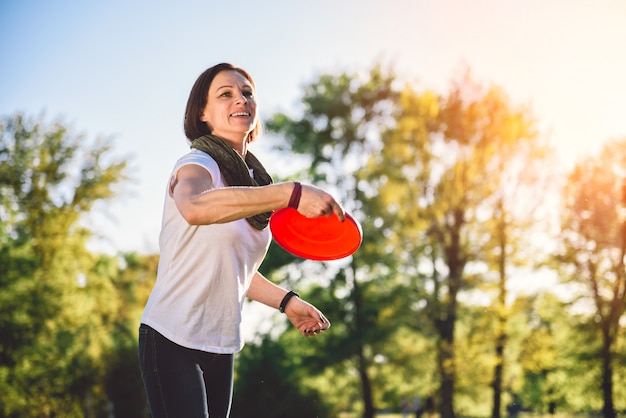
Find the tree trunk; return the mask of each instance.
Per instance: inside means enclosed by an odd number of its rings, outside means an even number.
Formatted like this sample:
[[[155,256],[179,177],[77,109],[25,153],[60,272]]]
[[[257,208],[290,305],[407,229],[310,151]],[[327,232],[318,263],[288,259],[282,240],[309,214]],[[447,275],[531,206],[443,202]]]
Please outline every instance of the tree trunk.
[[[457,308],[457,295],[461,279],[457,276],[450,276],[449,283],[450,299],[445,309],[445,317],[437,322],[437,328],[440,334],[438,351],[439,367],[441,378],[440,403],[440,418],[455,418],[454,406],[453,402],[455,389],[456,369],[456,364],[454,340],[454,336]]]
[[[504,332],[500,331],[497,337],[496,348],[496,365],[494,371],[494,375],[492,383],[493,395],[493,403],[492,418],[501,418],[502,402],[502,387],[504,368],[504,351],[506,335]]]
[[[601,354],[602,360],[602,381],[603,403],[602,413],[604,418],[616,418],[616,415],[613,402],[613,387],[612,352],[611,354],[612,339],[610,333],[610,324],[606,324],[603,328],[603,338]]]
[[[358,371],[361,383],[361,390],[364,409],[363,418],[374,418],[375,410],[373,403],[372,388],[367,370],[368,366],[368,362],[364,352],[363,342],[359,344],[357,363]],[[357,332],[365,326],[362,319],[362,301],[360,287],[355,274],[356,270],[353,259],[352,263],[353,291],[352,296],[353,294],[355,317],[355,323]]]
[[[493,396],[493,403],[492,418],[500,418],[502,411],[502,391],[505,362],[504,353],[507,340],[507,334],[506,330],[507,320],[506,300],[507,296],[506,284],[507,280],[506,262],[507,260],[507,226],[505,216],[503,199],[499,199],[497,212],[499,217],[498,230],[498,245],[500,252],[498,259],[499,280],[498,287],[498,297],[496,306],[497,312],[497,331],[495,349],[496,363],[492,382]]]
[[[441,377],[440,404],[440,418],[455,418],[454,405],[454,399],[456,372],[456,364],[454,338],[457,313],[457,297],[462,285],[462,277],[465,264],[465,259],[461,249],[461,229],[464,222],[464,212],[458,208],[454,213],[454,223],[448,227],[449,239],[447,246],[445,240],[442,244],[445,253],[445,257],[449,271],[449,275],[447,280],[448,294],[447,300],[440,311],[440,317],[435,319],[435,324],[440,336],[439,341],[438,365]]]
[[[373,404],[371,382],[367,373],[367,362],[364,355],[361,350],[359,357],[359,373],[361,381],[362,393],[364,408],[363,418],[374,418],[375,414],[375,409]]]
[[[453,402],[455,387],[455,364],[454,341],[454,318],[448,318],[440,321],[438,327],[440,335],[438,351],[438,365],[441,377],[440,398],[440,414],[441,418],[455,418]]]

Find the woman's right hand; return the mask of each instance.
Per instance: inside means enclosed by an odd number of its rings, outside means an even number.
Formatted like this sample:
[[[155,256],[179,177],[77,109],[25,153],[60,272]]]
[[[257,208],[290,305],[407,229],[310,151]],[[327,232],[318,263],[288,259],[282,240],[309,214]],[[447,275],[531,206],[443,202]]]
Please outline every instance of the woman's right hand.
[[[300,213],[309,218],[313,218],[323,216],[331,216],[335,213],[342,223],[345,219],[345,212],[340,204],[328,193],[321,189],[314,186],[302,184],[302,192],[297,209]]]

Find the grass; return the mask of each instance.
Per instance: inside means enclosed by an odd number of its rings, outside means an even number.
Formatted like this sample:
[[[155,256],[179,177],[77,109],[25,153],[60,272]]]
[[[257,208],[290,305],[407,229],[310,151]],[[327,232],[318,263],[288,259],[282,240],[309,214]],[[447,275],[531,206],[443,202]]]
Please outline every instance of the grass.
[[[577,414],[561,413],[557,413],[553,415],[546,414],[532,413],[522,412],[517,415],[517,418],[597,418],[599,415],[587,414]],[[374,415],[377,418],[404,418],[401,413],[378,413]],[[339,418],[361,418],[360,414],[345,412],[339,415]],[[408,418],[414,418],[414,414],[410,414]],[[625,416],[618,413],[617,416],[620,417]],[[438,418],[438,415],[434,415],[433,418]],[[425,418],[424,414],[421,418]]]
[[[403,418],[403,417],[402,413],[378,413],[374,415],[377,418]],[[344,412],[339,415],[339,418],[361,418],[361,416],[357,414],[353,413]],[[413,414],[408,415],[409,418],[413,418],[416,416]]]

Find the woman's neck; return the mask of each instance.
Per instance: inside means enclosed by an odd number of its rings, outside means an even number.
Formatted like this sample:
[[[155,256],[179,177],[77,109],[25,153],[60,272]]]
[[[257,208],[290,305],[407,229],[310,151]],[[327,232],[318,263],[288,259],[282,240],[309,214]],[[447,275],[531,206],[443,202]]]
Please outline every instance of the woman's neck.
[[[232,138],[219,137],[221,138],[229,144],[244,160],[246,155],[248,142],[247,139],[247,135],[243,139],[239,138]]]

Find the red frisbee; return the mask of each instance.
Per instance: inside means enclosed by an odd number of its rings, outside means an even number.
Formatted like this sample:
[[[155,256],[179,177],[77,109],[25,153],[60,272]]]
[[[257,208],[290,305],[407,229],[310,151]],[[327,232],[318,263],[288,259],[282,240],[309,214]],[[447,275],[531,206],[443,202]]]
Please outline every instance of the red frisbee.
[[[274,212],[270,219],[269,224],[274,240],[285,250],[299,257],[315,260],[334,260],[346,257],[354,253],[359,247],[362,241],[362,230],[360,225],[352,216],[347,213],[344,223],[340,221],[337,215],[308,218],[301,214],[294,208],[284,208]]]

